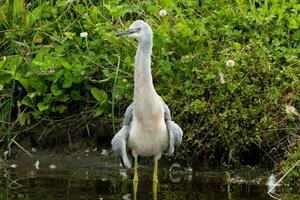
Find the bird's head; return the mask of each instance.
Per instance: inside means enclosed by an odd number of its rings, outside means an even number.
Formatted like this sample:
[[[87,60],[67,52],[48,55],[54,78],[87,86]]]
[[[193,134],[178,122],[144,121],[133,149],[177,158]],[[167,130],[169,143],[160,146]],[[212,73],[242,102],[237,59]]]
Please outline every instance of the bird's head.
[[[150,26],[145,22],[142,20],[137,20],[132,23],[127,31],[121,32],[116,35],[119,36],[123,36],[127,35],[127,36],[135,38],[139,40],[145,40],[151,38],[152,38],[152,30]]]

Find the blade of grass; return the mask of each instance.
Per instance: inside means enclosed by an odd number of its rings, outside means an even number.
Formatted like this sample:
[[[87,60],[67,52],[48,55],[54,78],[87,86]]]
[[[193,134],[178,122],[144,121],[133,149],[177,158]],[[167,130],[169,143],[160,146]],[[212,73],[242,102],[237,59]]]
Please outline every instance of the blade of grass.
[[[115,89],[117,85],[117,81],[118,75],[120,64],[120,56],[118,56],[118,60],[116,72],[114,81],[114,85],[112,97],[112,119],[113,129],[114,133],[116,133],[115,122],[114,107],[115,101]]]
[[[28,155],[28,156],[33,157],[32,154],[25,149],[13,139],[12,138],[12,142],[16,145]]]

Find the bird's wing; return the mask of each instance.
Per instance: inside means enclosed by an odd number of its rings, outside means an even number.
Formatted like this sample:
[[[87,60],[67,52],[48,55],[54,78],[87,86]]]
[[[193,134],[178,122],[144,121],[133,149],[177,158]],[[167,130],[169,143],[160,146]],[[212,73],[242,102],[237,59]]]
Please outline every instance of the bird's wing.
[[[126,110],[124,118],[123,126],[122,127],[119,131],[113,138],[111,142],[113,151],[120,157],[123,167],[127,168],[128,169],[132,167],[132,158],[127,153],[127,141],[129,134],[131,126],[131,123],[133,115],[133,104],[131,104]]]
[[[174,152],[176,147],[177,147],[181,144],[182,140],[183,132],[181,128],[173,121],[172,122],[170,111],[167,105],[163,102],[164,107],[165,121],[169,134],[169,140],[170,138],[169,145],[168,154],[171,155],[173,155]]]

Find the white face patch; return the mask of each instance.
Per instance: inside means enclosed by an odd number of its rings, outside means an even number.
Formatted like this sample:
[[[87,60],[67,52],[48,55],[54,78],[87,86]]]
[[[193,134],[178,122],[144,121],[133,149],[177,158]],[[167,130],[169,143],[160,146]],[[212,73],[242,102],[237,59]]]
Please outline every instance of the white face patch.
[[[138,27],[137,28],[134,24],[133,26],[131,26],[130,25],[129,30],[133,29],[131,30],[136,30],[136,32],[128,35],[129,37],[136,38],[140,38],[141,37],[141,33],[142,29]]]
[[[127,36],[134,38],[139,38],[140,37],[140,33],[138,32],[134,33],[133,33]]]

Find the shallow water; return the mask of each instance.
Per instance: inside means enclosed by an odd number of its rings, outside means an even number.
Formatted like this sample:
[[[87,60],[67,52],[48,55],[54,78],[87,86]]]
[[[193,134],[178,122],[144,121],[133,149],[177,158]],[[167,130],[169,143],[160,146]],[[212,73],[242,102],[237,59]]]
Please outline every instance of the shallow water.
[[[1,171],[0,180],[0,199],[16,199],[47,200],[62,199],[71,200],[88,199],[103,200],[107,199],[111,200],[122,199],[133,199],[133,194],[132,173],[127,173],[123,170],[82,170],[33,170],[5,169]],[[245,183],[229,183],[224,180],[224,173],[184,174],[173,174],[172,178],[170,173],[160,171],[159,182],[156,196],[153,192],[151,174],[148,170],[140,172],[137,193],[137,199],[180,199],[206,199],[219,200],[223,199],[234,200],[261,200],[272,199],[266,194],[267,188],[265,185],[261,185]]]
[[[0,167],[0,200],[6,199],[33,200],[54,200],[58,199],[71,200],[103,200],[118,200],[122,199],[127,200],[134,199],[133,178],[133,171],[121,169],[117,160],[109,158],[103,159],[99,161],[99,157],[95,156],[96,163],[93,163],[94,159],[88,156],[76,156],[76,158],[65,156],[52,158],[50,154],[42,154],[38,156],[30,159],[26,156],[7,162]],[[210,200],[264,200],[273,199],[267,194],[266,177],[266,173],[248,170],[241,172],[212,172],[184,171],[181,167],[176,170],[169,171],[170,164],[162,163],[161,161],[159,172],[159,182],[157,187],[153,187],[152,180],[152,168],[139,166],[139,181],[136,194],[136,199],[183,200],[181,199],[193,200],[197,199]],[[283,191],[283,187],[279,187],[274,195],[289,200],[300,199],[300,196],[296,194],[290,194],[286,195]],[[32,166],[37,157],[40,161],[39,168]],[[49,167],[50,163],[55,163],[56,169],[50,169]],[[146,166],[150,166],[147,162]]]

